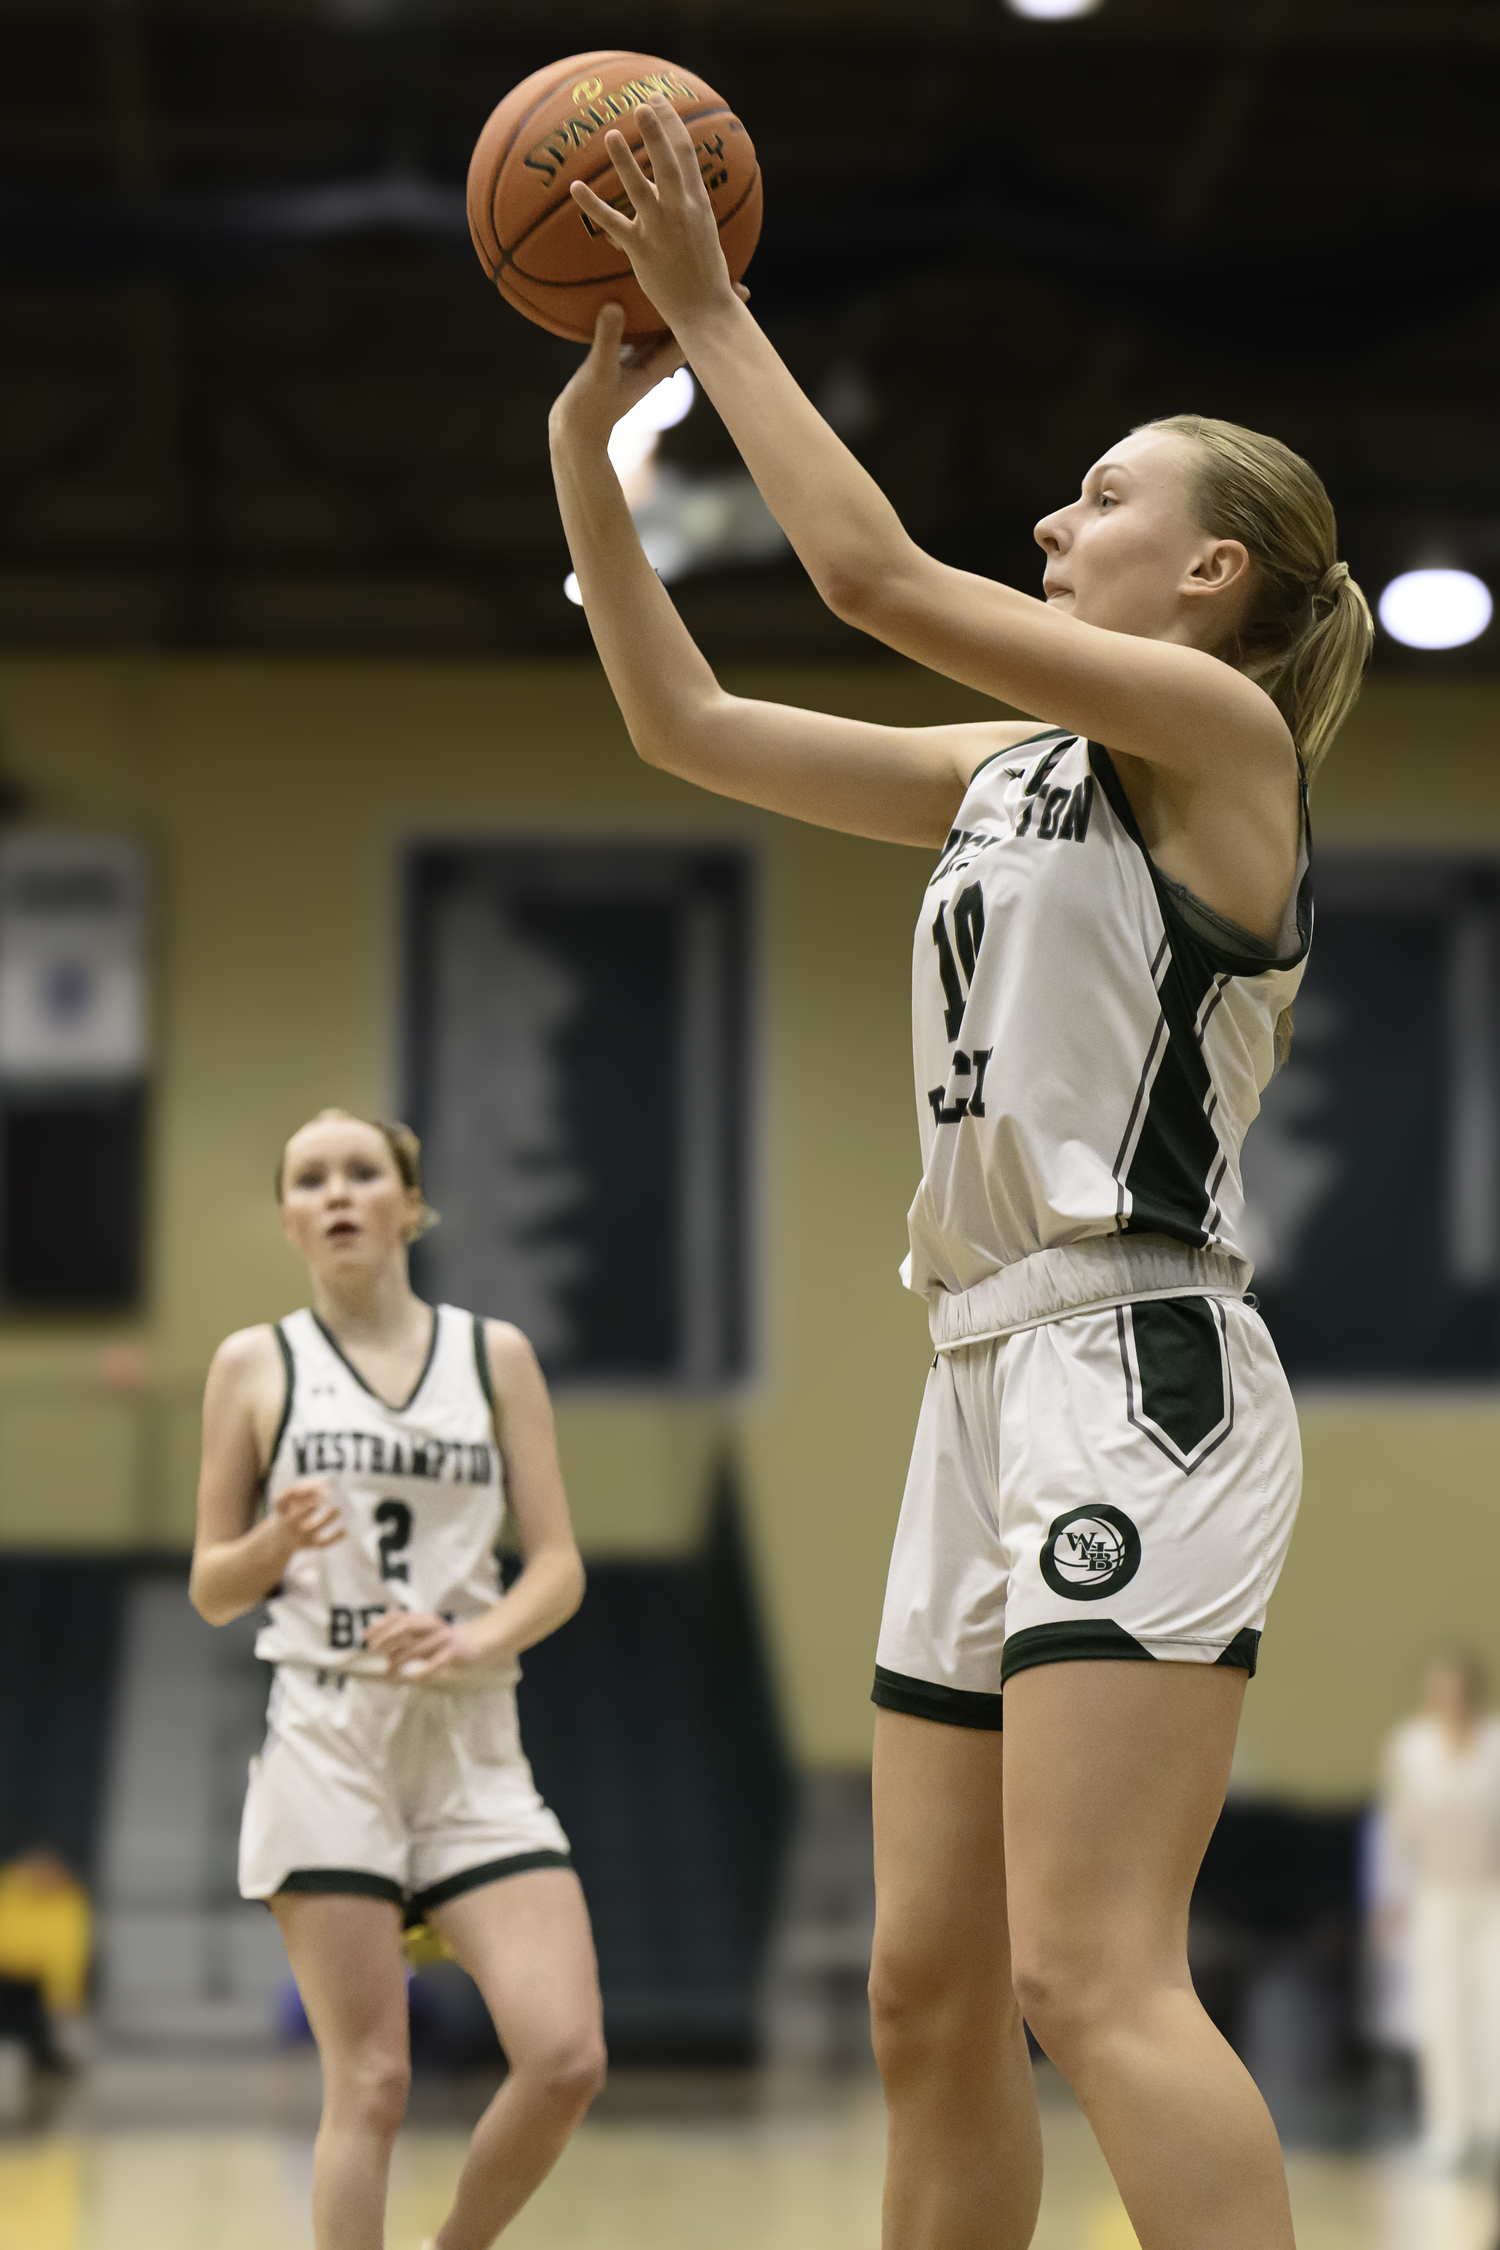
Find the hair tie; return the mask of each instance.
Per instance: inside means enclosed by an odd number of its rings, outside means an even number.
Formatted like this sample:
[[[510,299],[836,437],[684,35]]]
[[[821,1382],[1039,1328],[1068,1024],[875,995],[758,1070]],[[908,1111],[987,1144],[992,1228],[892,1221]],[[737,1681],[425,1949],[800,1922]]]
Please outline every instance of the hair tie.
[[[1331,602],[1336,598],[1339,591],[1350,578],[1349,566],[1344,561],[1335,561],[1325,570],[1315,590],[1315,598]]]

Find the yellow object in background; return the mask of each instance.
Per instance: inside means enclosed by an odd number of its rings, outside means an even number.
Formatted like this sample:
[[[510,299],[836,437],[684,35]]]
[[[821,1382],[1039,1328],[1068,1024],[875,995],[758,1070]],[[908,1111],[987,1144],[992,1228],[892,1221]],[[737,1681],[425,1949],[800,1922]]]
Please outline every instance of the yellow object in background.
[[[92,1947],[92,1909],[86,1892],[55,1852],[35,1849],[0,1868],[0,1976],[40,1984],[49,2011],[76,2014],[83,2006]]]
[[[453,1958],[450,1951],[437,1931],[425,1922],[405,1929],[403,1936],[404,1947],[408,1963],[413,1970],[419,1970]]]
[[[61,2143],[43,2147],[0,2150],[0,2250],[77,2250],[80,2231],[82,2155],[77,2145]]]

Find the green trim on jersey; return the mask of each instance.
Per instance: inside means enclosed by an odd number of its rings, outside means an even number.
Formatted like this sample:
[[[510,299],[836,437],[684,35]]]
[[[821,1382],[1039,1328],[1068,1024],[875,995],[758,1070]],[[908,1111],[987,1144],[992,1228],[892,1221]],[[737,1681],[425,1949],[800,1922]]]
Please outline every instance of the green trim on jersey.
[[[490,1408],[492,1419],[496,1413],[496,1399],[492,1373],[487,1354],[487,1343],[484,1317],[477,1314],[472,1315],[474,1354],[476,1371],[481,1388]]]
[[[1062,728],[1044,728],[1031,735],[1026,736],[1004,749],[991,754],[972,770],[967,787],[971,787],[979,774],[998,759],[1012,756],[1039,742],[1050,739],[1072,740],[1078,738]]]
[[[875,1705],[934,1722],[984,1731],[1003,1731],[1002,1698],[1001,1693],[959,1689],[907,1676],[877,1665],[871,1699]]]
[[[440,1326],[440,1310],[434,1306],[429,1344],[421,1370],[411,1391],[404,1401],[397,1403],[384,1398],[364,1377],[354,1365],[320,1316],[313,1309],[312,1319],[326,1342],[361,1388],[390,1414],[403,1414],[411,1410],[431,1369],[436,1355]]]
[[[409,1918],[421,1919],[431,1910],[473,1890],[530,1871],[555,1868],[571,1869],[573,1863],[569,1852],[551,1848],[542,1848],[511,1855],[464,1870],[412,1895],[408,1910]]]
[[[1149,1650],[1113,1620],[1068,1620],[1027,1628],[1007,1636],[1002,1650],[1001,1669],[1002,1683],[1020,1671],[1055,1662],[1111,1660],[1156,1661]]]
[[[331,1868],[295,1869],[283,1879],[277,1894],[348,1895],[373,1897],[403,1907],[405,1895],[401,1885],[390,1878],[366,1870]]]
[[[1213,1309],[1204,1297],[1138,1301],[1128,1309],[1140,1379],[1140,1402],[1143,1415],[1165,1433],[1184,1457],[1191,1457],[1232,1415],[1232,1402],[1227,1398],[1220,1329]]]
[[[284,1368],[285,1388],[282,1411],[267,1464],[266,1479],[262,1480],[263,1485],[268,1478],[281,1448],[293,1410],[296,1377],[293,1350],[281,1323],[277,1322],[272,1326]]]

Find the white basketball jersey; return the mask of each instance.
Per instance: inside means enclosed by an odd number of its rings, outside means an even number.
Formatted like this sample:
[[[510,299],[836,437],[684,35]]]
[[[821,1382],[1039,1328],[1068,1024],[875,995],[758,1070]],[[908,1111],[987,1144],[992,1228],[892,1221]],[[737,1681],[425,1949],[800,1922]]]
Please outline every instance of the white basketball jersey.
[[[988,761],[974,775],[927,891],[914,949],[913,1030],[923,1177],[910,1211],[906,1284],[919,1293],[962,1292],[1035,1252],[1104,1235],[1136,1232],[1227,1252],[1250,1270],[1239,1153],[1273,1068],[1275,1023],[1299,987],[1311,938],[1312,902],[1305,799],[1297,874],[1278,940],[1268,946],[1213,912],[1154,868],[1107,750],[1054,729]]]
[[[267,1502],[289,1485],[321,1477],[340,1506],[346,1535],[333,1547],[298,1550],[268,1602],[268,1621],[257,1638],[256,1654],[271,1661],[386,1676],[385,1661],[363,1647],[370,1623],[392,1608],[437,1612],[459,1621],[483,1612],[500,1593],[496,1548],[506,1508],[481,1321],[446,1304],[436,1308],[428,1360],[409,1398],[395,1407],[371,1390],[312,1311],[299,1309],[275,1329],[286,1369],[286,1404],[266,1483]]]

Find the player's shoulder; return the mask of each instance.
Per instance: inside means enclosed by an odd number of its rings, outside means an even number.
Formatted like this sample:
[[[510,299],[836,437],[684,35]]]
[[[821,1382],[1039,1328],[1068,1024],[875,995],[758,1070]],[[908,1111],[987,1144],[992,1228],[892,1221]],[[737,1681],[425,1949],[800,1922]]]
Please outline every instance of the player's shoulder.
[[[533,1347],[524,1332],[511,1322],[481,1315],[478,1325],[483,1337],[485,1356],[493,1390],[499,1400],[519,1387],[534,1388],[543,1383],[540,1365]]]
[[[233,1332],[223,1339],[215,1351],[211,1365],[211,1376],[230,1384],[254,1380],[272,1373],[279,1380],[283,1372],[283,1361],[275,1324],[260,1323]]]

